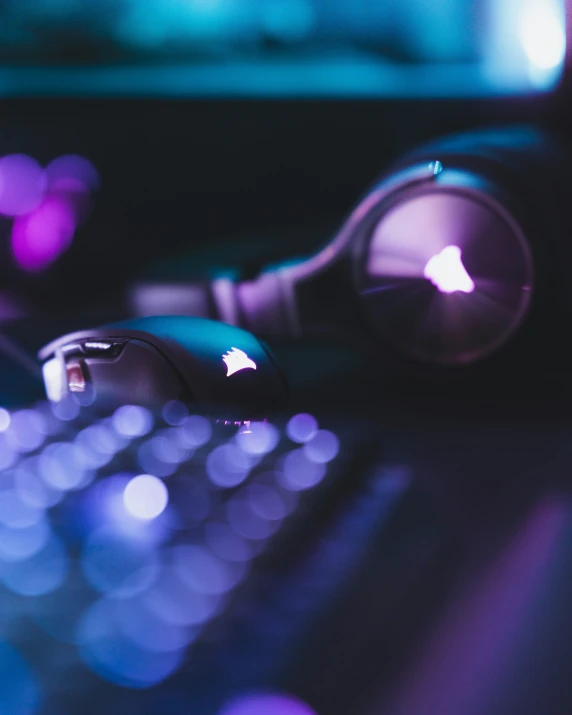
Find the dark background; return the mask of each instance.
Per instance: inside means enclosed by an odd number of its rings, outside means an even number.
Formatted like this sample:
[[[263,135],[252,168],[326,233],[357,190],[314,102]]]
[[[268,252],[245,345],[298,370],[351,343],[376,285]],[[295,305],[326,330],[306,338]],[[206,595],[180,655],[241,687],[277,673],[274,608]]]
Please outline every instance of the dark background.
[[[193,261],[157,267],[157,262],[220,242],[263,248],[250,253],[278,257],[311,252],[337,225],[388,162],[420,141],[438,135],[479,126],[532,122],[566,134],[570,125],[570,103],[565,85],[555,94],[520,98],[460,100],[241,100],[3,99],[0,103],[0,153],[28,153],[44,164],[62,153],[79,153],[89,158],[100,172],[101,186],[90,222],[80,229],[71,250],[43,276],[27,276],[11,269],[9,256],[3,256],[1,271],[4,284],[31,298],[45,310],[83,309],[94,302],[115,304],[129,280],[148,273],[151,265],[156,275],[181,277],[181,272],[193,273]]]

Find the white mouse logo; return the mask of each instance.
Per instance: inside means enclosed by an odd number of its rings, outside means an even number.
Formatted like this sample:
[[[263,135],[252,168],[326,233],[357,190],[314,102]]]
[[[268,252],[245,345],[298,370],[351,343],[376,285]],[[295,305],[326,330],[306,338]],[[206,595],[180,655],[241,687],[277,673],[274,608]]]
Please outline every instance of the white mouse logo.
[[[233,347],[233,348],[223,355],[222,358],[227,367],[227,377],[239,371],[246,369],[257,369],[256,363],[249,358],[245,352]]]
[[[449,294],[458,291],[466,293],[472,293],[475,289],[475,284],[467,272],[461,260],[461,249],[456,246],[452,245],[446,247],[442,251],[431,258],[425,266],[424,276],[434,284],[440,292]]]

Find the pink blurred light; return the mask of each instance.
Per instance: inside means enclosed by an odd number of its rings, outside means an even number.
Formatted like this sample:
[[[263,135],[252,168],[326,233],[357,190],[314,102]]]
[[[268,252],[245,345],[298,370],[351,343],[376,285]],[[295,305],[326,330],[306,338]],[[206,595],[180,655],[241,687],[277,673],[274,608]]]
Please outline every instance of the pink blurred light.
[[[12,154],[0,158],[0,213],[10,216],[19,216],[35,210],[42,202],[46,186],[46,177],[42,168],[34,159],[22,154]]]
[[[12,251],[15,259],[22,268],[31,272],[41,271],[46,268],[68,248],[72,240],[76,225],[73,207],[61,197],[49,195],[41,205],[28,215],[20,216],[15,219],[12,231]]]

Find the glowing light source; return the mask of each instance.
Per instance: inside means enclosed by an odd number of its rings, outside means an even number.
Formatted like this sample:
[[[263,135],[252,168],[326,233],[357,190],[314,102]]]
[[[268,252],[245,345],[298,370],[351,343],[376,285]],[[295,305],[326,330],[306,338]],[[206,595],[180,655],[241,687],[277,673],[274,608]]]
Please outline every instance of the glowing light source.
[[[564,60],[566,49],[566,39],[564,23],[564,19],[555,4],[546,0],[529,0],[523,12],[519,28],[522,45],[529,60],[534,66],[542,70],[549,70],[558,67]]]
[[[57,196],[48,196],[33,212],[17,217],[14,222],[12,233],[12,252],[19,265],[26,270],[32,272],[43,270],[55,260],[68,248],[72,240],[76,227],[76,223],[74,213],[68,202]]]
[[[424,270],[424,276],[434,284],[441,293],[452,293],[458,291],[466,293],[470,293],[474,291],[475,285],[465,268],[461,259],[461,249],[456,246],[447,246],[438,254],[432,257],[427,263]]]
[[[168,502],[168,492],[163,482],[155,477],[150,475],[140,475],[135,477],[126,485],[123,497],[126,509],[133,515],[138,518],[146,520],[154,519],[164,511]]]
[[[256,363],[248,357],[246,353],[234,347],[222,356],[222,358],[227,367],[227,377],[228,377],[237,372],[246,369],[257,369]]]

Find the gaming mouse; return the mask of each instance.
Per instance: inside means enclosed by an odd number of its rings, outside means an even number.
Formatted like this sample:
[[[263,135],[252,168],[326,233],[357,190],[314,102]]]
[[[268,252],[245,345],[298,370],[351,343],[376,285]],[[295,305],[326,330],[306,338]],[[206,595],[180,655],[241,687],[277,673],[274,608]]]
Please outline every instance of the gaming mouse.
[[[254,419],[264,417],[266,413],[284,408],[287,400],[287,384],[269,348],[252,334],[242,329],[208,319],[178,316],[157,316],[124,321],[93,329],[70,333],[51,342],[39,351],[38,357],[43,364],[44,383],[49,400],[58,402],[71,393],[82,394],[100,404],[140,404],[156,409],[173,400],[217,408],[234,408],[228,414],[241,419]]]

